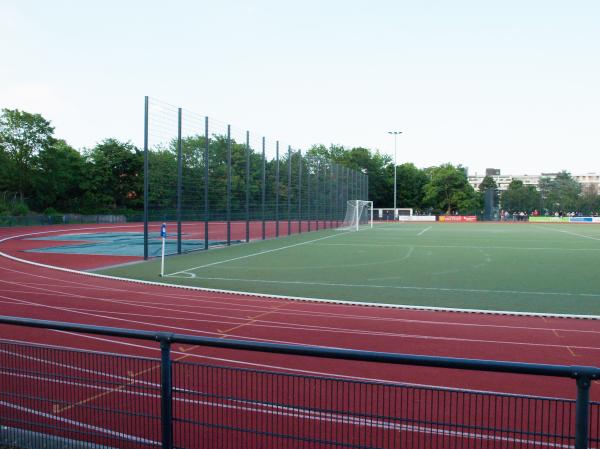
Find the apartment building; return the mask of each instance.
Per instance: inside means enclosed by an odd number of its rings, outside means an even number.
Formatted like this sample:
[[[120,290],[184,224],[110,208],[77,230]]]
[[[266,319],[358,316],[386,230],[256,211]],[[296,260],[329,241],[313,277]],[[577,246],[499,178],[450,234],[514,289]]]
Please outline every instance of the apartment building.
[[[522,181],[524,185],[532,185],[537,187],[541,178],[543,177],[552,179],[556,177],[557,173],[544,173],[533,175],[523,174],[525,175],[502,175],[498,169],[486,169],[486,173],[469,175],[468,178],[469,183],[477,190],[485,176],[491,176],[496,182],[500,191],[508,190],[507,189],[510,183],[514,180],[518,180]],[[583,190],[593,185],[600,193],[600,174],[596,173],[588,173],[586,174],[572,175],[574,179],[578,181],[582,186]]]

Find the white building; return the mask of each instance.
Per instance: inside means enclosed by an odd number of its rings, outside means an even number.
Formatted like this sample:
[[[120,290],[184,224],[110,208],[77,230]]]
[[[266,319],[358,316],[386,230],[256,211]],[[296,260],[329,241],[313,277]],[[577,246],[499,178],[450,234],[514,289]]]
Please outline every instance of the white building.
[[[488,169],[487,172],[495,181],[501,191],[507,190],[510,183],[514,180],[518,180],[522,181],[524,185],[532,185],[537,187],[541,178],[543,177],[552,179],[556,177],[557,173],[543,173],[535,175],[530,175],[526,174],[522,175],[502,175],[499,170],[494,170]],[[600,174],[594,173],[586,173],[588,174],[576,175],[572,175],[574,179],[578,181],[582,186],[583,190],[593,185],[600,194]],[[468,178],[469,183],[477,190],[486,175],[476,173],[473,175],[469,175]]]

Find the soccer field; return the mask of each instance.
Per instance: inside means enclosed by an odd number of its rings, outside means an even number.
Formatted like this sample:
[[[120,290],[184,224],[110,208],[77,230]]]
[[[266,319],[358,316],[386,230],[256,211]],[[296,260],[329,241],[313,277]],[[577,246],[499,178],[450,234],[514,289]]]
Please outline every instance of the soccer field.
[[[600,226],[591,225],[478,224],[405,224],[375,224],[373,229],[365,228],[358,232],[331,230],[294,235],[283,239],[260,241],[166,258],[166,277],[159,277],[160,259],[105,270],[100,273],[124,277],[200,287],[278,295],[358,302],[468,309],[594,315],[600,315]]]

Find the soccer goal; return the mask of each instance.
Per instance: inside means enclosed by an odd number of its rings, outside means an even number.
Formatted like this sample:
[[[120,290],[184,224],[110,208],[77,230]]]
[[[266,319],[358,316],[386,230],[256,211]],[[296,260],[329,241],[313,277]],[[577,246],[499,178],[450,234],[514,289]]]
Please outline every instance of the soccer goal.
[[[361,226],[368,226],[373,227],[373,201],[353,200],[349,200],[347,203],[347,208],[345,218],[342,225],[339,229],[344,230],[359,230]]]

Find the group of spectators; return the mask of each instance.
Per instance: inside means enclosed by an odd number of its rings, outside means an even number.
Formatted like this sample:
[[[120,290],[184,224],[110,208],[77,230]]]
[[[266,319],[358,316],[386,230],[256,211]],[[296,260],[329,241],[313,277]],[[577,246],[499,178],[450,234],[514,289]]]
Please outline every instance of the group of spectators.
[[[546,211],[543,215],[539,210],[534,210],[530,212],[520,211],[511,212],[507,211],[501,211],[500,216],[501,220],[506,221],[528,221],[530,216],[536,217],[541,216],[567,217],[576,217],[591,216],[596,217],[600,216],[600,213],[596,211],[591,214],[584,214],[580,212],[575,212],[573,211],[569,212],[557,211],[553,213]]]

